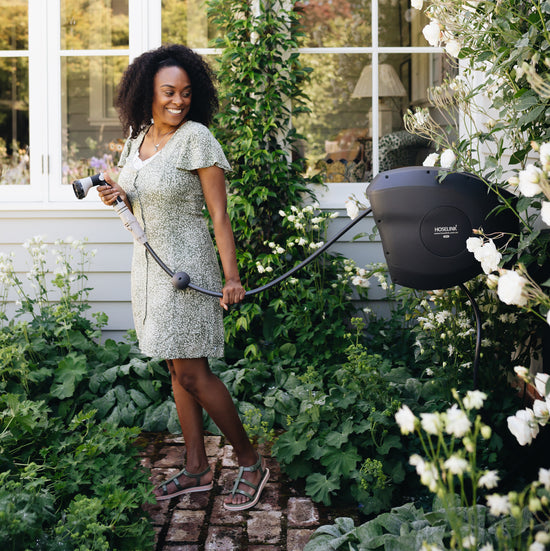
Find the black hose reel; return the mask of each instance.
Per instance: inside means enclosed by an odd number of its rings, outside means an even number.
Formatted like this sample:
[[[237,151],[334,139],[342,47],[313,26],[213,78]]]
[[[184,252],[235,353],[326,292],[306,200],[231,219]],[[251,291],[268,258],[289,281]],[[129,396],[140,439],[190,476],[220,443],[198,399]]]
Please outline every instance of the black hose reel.
[[[494,191],[480,178],[468,173],[452,173],[439,168],[407,167],[381,173],[376,176],[366,192],[370,202],[375,222],[379,231],[390,276],[395,284],[419,290],[444,289],[458,285],[468,296],[473,308],[477,326],[475,355],[473,365],[473,384],[476,389],[481,343],[481,316],[476,302],[464,283],[482,272],[480,264],[466,248],[466,240],[473,235],[474,230],[481,229],[485,235],[495,234],[494,242],[498,245],[498,234],[507,234],[503,239],[518,233],[518,221],[511,209],[502,207],[502,202]],[[500,191],[506,200],[513,200],[513,195]]]

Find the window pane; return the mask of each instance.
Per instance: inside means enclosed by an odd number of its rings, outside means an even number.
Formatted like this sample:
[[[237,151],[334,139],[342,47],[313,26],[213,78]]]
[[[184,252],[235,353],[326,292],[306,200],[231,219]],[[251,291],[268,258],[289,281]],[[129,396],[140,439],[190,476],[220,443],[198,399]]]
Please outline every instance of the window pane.
[[[424,40],[421,44],[413,44],[411,41],[411,24],[414,18],[416,21],[421,12],[411,7],[409,0],[379,0],[379,46],[411,46],[428,45]]]
[[[28,50],[28,0],[0,0],[0,12],[2,15],[0,18],[0,50]]]
[[[336,47],[369,46],[371,42],[371,0],[303,0],[296,7],[303,13],[302,22],[306,34],[304,47]]]
[[[203,0],[162,0],[162,42],[183,44],[192,48],[205,48],[209,46],[209,41],[216,36],[216,31],[211,25],[208,20],[206,10],[206,2]]]
[[[0,58],[0,184],[9,185],[24,185],[30,183],[29,174],[29,130],[28,59],[23,57]]]
[[[129,29],[128,0],[61,0],[61,50],[72,49],[76,50],[129,48]]]
[[[407,109],[415,107],[430,107],[427,91],[429,87],[440,85],[446,76],[452,76],[454,70],[443,54],[415,54],[404,53],[379,56],[378,102],[378,131],[373,131],[372,97],[373,91],[371,56],[355,54],[336,54],[302,55],[304,64],[313,68],[312,79],[306,90],[309,97],[311,113],[298,116],[294,121],[295,127],[304,137],[300,153],[307,158],[308,174],[321,174],[324,181],[329,183],[370,181],[373,176],[373,165],[372,161],[373,139],[378,140],[379,153],[378,158],[379,172],[405,166],[421,165],[433,146],[428,140],[408,133],[404,128],[403,117]],[[453,133],[457,126],[455,113],[447,114],[446,119],[432,108],[432,117]]]
[[[116,87],[128,62],[127,56],[115,57],[72,57],[62,58],[62,107],[63,181],[68,185],[75,179],[101,171],[117,164],[123,142],[119,120],[113,104]]]
[[[312,78],[305,91],[309,97],[311,113],[298,116],[294,121],[297,131],[305,137],[301,153],[307,158],[309,174],[321,173],[325,182],[350,182],[363,181],[370,168],[370,159],[368,155],[370,136],[368,114],[371,103],[371,97],[353,97],[355,86],[364,67],[370,65],[370,55],[330,54],[332,55],[301,55],[302,62],[313,69]]]

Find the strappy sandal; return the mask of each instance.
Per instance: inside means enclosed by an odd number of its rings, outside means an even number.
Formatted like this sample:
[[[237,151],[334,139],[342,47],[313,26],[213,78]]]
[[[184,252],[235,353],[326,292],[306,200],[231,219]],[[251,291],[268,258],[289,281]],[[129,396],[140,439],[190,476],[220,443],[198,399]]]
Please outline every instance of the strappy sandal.
[[[248,498],[248,501],[240,504],[224,503],[224,509],[235,511],[240,511],[248,509],[254,506],[259,500],[262,492],[270,476],[270,472],[268,468],[262,468],[262,459],[260,455],[258,460],[254,465],[247,467],[240,466],[235,483],[231,492],[231,496],[233,497],[237,494],[241,494]],[[259,484],[255,484],[243,478],[244,472],[254,472],[260,470],[261,478]],[[253,494],[239,488],[242,483],[253,489]]]
[[[185,468],[175,475],[158,486],[158,488],[162,489],[163,494],[156,497],[157,501],[165,500],[185,494],[211,490],[213,487],[213,481],[205,485],[201,485],[200,482],[201,477],[211,471],[210,466],[207,469],[200,473],[195,474],[188,472]],[[179,477],[182,475],[195,480],[195,485],[183,488],[179,481]],[[168,493],[167,486],[172,482],[176,488],[176,491],[172,493]]]

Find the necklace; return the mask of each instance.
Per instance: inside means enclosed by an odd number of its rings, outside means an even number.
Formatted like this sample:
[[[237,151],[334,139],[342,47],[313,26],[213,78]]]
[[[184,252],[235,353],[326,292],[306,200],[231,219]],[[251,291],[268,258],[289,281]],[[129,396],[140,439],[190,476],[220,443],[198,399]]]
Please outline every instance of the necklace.
[[[161,136],[161,137],[158,143],[156,144],[154,143],[154,139],[153,141],[153,145],[155,149],[156,152],[158,152],[160,146],[163,140],[168,136],[174,133],[177,129],[177,128],[173,130],[172,130]]]

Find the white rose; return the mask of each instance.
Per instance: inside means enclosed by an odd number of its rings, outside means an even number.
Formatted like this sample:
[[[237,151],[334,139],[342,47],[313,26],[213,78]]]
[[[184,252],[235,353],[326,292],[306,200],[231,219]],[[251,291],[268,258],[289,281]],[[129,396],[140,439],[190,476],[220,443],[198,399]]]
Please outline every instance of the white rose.
[[[507,421],[508,427],[510,431],[516,438],[521,446],[523,446],[531,443],[533,439],[537,436],[539,429],[534,413],[531,409],[527,408],[519,411],[513,416],[508,416]]]
[[[550,469],[541,468],[539,469],[538,478],[539,482],[544,485],[547,490],[550,490]]]
[[[466,243],[466,247],[469,252],[473,253],[483,245],[483,239],[478,237],[471,237],[467,239]]]
[[[437,21],[433,21],[426,25],[423,30],[423,34],[428,43],[432,46],[439,46],[441,38],[442,30],[440,25]]]
[[[546,389],[550,375],[546,373],[538,372],[535,376],[535,384],[537,392],[542,396],[546,398],[547,394]]]
[[[441,155],[440,163],[442,168],[449,168],[449,169],[453,167],[456,161],[456,156],[454,152],[450,149],[445,149]]]
[[[355,201],[354,201],[349,200],[345,202],[345,205],[348,217],[353,220],[357,217],[359,213],[359,209]]]
[[[497,249],[493,241],[489,240],[488,242],[484,243],[481,247],[475,248],[474,253],[475,258],[479,261],[485,274],[489,274],[497,270],[502,257],[501,253]]]
[[[435,166],[439,159],[439,154],[437,153],[430,153],[426,158],[423,163],[423,166],[431,167]]]
[[[540,160],[542,165],[543,165],[544,170],[548,172],[550,169],[550,142],[546,142],[546,143],[541,144],[539,151]]]
[[[460,51],[462,47],[461,43],[457,40],[455,39],[451,39],[446,43],[445,47],[445,51],[450,55],[453,57],[457,58],[459,55]]]
[[[411,0],[411,6],[414,8],[418,10],[422,10],[423,6],[423,0]]]
[[[541,426],[545,426],[547,424],[549,416],[549,411],[546,402],[539,400],[534,400],[533,405],[533,411],[536,418],[538,422]]]
[[[542,170],[534,165],[528,165],[525,169],[519,172],[519,177],[518,188],[521,194],[527,197],[533,197],[542,192],[542,190],[539,183],[543,177]]]
[[[541,212],[541,216],[543,221],[546,225],[550,226],[550,201],[543,201],[542,203]]]
[[[511,305],[524,306],[527,302],[527,298],[523,292],[523,290],[527,282],[527,280],[516,272],[512,270],[505,270],[503,275],[499,276],[497,293],[500,300],[505,303]]]
[[[546,320],[547,320],[548,325],[550,325],[550,309],[547,314]]]

